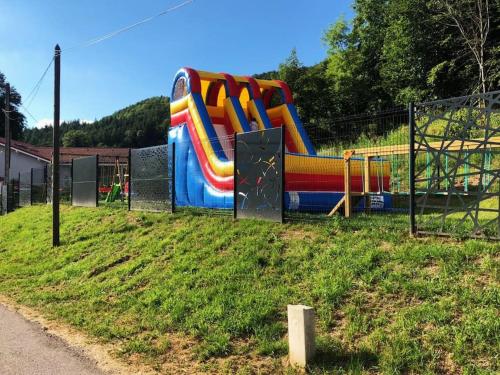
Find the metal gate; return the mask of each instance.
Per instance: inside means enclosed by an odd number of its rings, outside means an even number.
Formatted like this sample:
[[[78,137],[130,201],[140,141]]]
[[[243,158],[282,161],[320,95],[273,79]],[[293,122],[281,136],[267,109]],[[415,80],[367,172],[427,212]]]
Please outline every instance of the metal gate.
[[[157,146],[130,150],[130,171],[129,205],[129,209],[133,210],[156,211],[173,211],[175,198],[173,179],[174,172],[175,148],[174,144]]]
[[[19,178],[19,206],[22,207],[30,206],[32,203],[32,172],[31,170],[28,172],[20,173]]]
[[[411,174],[412,190],[414,201],[412,213],[412,231],[417,234],[430,234],[500,239],[500,91],[485,94],[453,98],[414,105],[410,139],[413,166]]]
[[[73,206],[96,207],[98,206],[98,156],[92,156],[72,160],[72,186],[71,203]]]

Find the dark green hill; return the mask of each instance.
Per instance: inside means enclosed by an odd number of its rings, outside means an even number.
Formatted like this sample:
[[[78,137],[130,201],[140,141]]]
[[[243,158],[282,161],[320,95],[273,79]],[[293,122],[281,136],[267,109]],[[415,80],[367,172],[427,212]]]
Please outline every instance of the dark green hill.
[[[144,100],[120,110],[91,124],[82,123],[78,120],[61,123],[61,137],[63,145],[69,147],[101,146],[118,147],[145,147],[165,143],[167,136],[167,130],[170,123],[169,104],[169,97],[159,96]],[[52,125],[39,129],[26,129],[23,136],[26,142],[36,145],[51,145],[52,139]]]

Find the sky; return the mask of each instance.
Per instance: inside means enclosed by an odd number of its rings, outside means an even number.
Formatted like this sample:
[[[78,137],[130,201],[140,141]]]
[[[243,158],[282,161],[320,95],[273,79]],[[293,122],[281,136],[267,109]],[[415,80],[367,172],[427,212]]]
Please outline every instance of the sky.
[[[178,9],[100,43],[84,47],[84,42],[130,25],[181,3],[186,0],[93,0],[79,1],[57,0],[0,0],[0,71],[6,75],[8,81],[25,97],[30,93],[53,57],[55,43],[59,43],[62,49],[61,64],[61,119],[93,121],[150,96],[170,96],[173,77],[180,67],[188,66],[196,69],[240,75],[248,75],[276,69],[289,55],[292,49],[296,47],[300,60],[307,66],[324,60],[327,50],[320,39],[326,29],[341,16],[352,18],[351,0],[196,0]],[[40,126],[51,122],[53,114],[53,65],[45,77],[35,98],[25,103],[33,117],[24,110],[29,127]]]

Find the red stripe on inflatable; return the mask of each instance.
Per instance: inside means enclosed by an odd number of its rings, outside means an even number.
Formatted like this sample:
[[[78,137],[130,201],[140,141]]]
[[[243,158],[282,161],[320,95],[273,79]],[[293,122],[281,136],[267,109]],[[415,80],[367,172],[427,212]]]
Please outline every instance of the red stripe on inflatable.
[[[186,67],[183,69],[187,72],[189,79],[189,85],[191,93],[201,93],[201,83],[199,75],[197,71],[191,68]]]
[[[188,111],[188,109],[186,109],[182,111],[171,115],[171,127],[173,127],[178,126],[187,122],[186,116]]]
[[[211,82],[208,88],[207,96],[206,101],[207,101],[207,105],[213,106],[217,106],[218,97],[220,89],[222,85],[222,82],[218,81],[216,82]]]
[[[219,190],[224,191],[233,190],[233,176],[229,176],[225,177],[219,176],[214,172],[209,162],[200,139],[197,132],[193,121],[191,115],[188,113],[186,114],[187,120],[188,130],[201,168],[204,176],[209,183],[215,188]]]
[[[251,93],[252,99],[256,100],[257,99],[261,99],[261,93],[260,88],[257,82],[254,78],[250,77],[246,77],[248,81],[248,84],[249,90]]]
[[[238,98],[239,94],[239,88],[237,83],[233,76],[229,74],[225,73],[221,73],[219,74],[223,75],[226,81],[229,92],[230,93],[226,93],[226,97],[230,97],[229,96]]]
[[[213,116],[215,117],[210,117],[212,122],[212,124],[225,124],[225,118],[223,117],[217,117]]]
[[[285,182],[285,191],[321,191],[340,192],[344,191],[344,177],[341,175],[319,175],[295,173],[286,173]],[[361,176],[351,176],[351,188],[353,192],[363,192],[363,180]],[[370,180],[370,192],[379,192],[379,179],[374,175]],[[389,186],[389,177],[384,177],[383,180],[384,190],[388,192]]]
[[[284,82],[279,80],[275,80],[280,86],[282,90],[284,97],[285,103],[288,104],[293,104],[293,97],[290,89],[288,85]]]

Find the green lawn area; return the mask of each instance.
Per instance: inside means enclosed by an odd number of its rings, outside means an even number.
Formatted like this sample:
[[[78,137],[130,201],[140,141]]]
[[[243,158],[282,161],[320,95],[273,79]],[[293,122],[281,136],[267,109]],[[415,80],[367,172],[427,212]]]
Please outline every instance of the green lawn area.
[[[286,327],[286,304],[304,303],[316,308],[318,354],[316,363],[310,369],[312,373],[414,373],[498,373],[500,369],[500,287],[499,279],[500,247],[498,243],[475,240],[460,241],[433,238],[409,239],[406,216],[360,215],[351,220],[336,218],[319,222],[294,222],[283,225],[251,220],[233,222],[231,218],[182,212],[175,215],[131,212],[115,207],[92,209],[62,207],[62,247],[51,249],[51,207],[36,206],[22,209],[0,218],[0,294],[38,310],[48,318],[60,320],[104,341],[116,344],[118,354],[127,359],[151,364],[166,373],[166,363],[179,361],[179,367],[186,366],[180,359],[180,350],[197,371],[237,373],[287,373],[282,360],[287,354]]]

